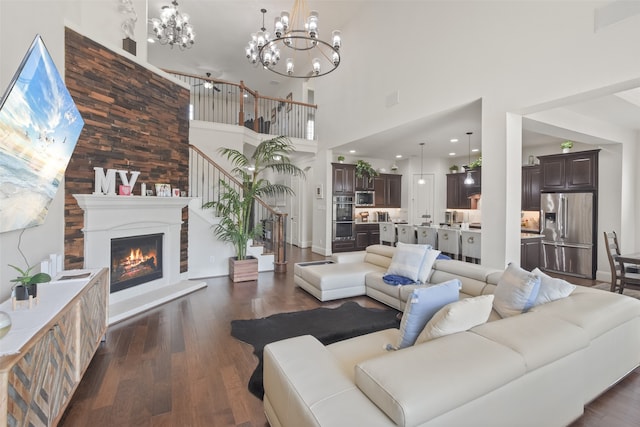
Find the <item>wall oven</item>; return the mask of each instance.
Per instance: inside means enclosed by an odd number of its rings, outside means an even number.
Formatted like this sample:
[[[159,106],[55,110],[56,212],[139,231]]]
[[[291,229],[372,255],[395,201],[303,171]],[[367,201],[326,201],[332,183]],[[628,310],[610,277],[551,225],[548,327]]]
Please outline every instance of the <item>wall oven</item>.
[[[333,201],[333,240],[346,240],[354,238],[354,201],[352,196],[334,196]]]

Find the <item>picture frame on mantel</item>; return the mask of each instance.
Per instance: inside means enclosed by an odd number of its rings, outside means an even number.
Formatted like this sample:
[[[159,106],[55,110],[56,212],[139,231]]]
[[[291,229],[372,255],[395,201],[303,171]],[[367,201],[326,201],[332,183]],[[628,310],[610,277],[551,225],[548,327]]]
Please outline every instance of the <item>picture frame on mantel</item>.
[[[159,197],[171,197],[172,193],[171,192],[171,188],[170,184],[164,183],[156,183],[155,186],[156,192],[156,196]]]

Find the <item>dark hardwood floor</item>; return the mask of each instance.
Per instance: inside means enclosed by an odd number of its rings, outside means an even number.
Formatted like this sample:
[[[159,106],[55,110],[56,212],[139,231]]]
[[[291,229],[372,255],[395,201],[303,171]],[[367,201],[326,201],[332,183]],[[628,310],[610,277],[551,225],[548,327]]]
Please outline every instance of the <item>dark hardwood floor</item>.
[[[338,307],[344,300],[321,303],[293,284],[293,263],[324,258],[309,251],[289,246],[289,262],[287,274],[260,273],[259,281],[233,284],[225,277],[207,279],[208,287],[111,326],[107,332],[106,341],[100,346],[59,425],[100,427],[105,426],[267,426],[261,402],[247,390],[247,382],[257,363],[250,346],[230,337],[230,320],[258,318],[281,312],[304,310],[321,306]],[[585,408],[585,415],[574,423],[572,427],[636,427],[640,425],[640,368]],[[362,306],[377,307],[382,305],[366,297],[356,299]]]

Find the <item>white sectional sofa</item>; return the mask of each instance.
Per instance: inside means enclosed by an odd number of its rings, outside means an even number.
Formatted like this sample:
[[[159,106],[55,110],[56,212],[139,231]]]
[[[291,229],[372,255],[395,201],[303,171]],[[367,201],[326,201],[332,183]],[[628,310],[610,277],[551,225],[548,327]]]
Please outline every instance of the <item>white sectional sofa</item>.
[[[398,329],[389,329],[324,346],[311,336],[296,337],[267,345],[264,352],[264,409],[271,426],[475,426],[564,426],[579,417],[585,405],[640,364],[640,301],[618,294],[578,286],[568,297],[534,307],[524,314],[502,318],[494,311],[487,322],[471,329],[395,351],[388,351],[385,346],[398,340]],[[344,281],[349,287],[348,293],[366,294],[396,308],[403,308],[412,286],[394,287],[383,283],[381,277],[386,270],[384,256],[390,261],[394,248],[374,246],[363,253],[332,265],[303,267],[315,269],[296,272],[296,283],[321,299],[340,294],[336,282],[319,281],[320,286],[307,289],[315,278],[312,271],[331,273],[331,266],[350,275],[351,281],[360,271],[359,282]],[[493,294],[502,272],[458,261],[436,261],[430,282],[437,283],[456,277],[462,282],[461,298]],[[347,269],[339,264],[353,264]]]

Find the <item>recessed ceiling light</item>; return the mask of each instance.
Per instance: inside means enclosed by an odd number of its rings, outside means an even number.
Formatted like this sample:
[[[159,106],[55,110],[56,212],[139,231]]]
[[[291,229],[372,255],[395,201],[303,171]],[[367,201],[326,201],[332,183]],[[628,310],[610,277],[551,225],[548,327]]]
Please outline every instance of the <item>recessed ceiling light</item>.
[[[402,155],[400,154],[396,155],[395,157],[399,159],[402,158]]]
[[[449,140],[451,141],[449,142],[453,143],[458,142],[458,139],[457,138],[453,138]]]
[[[353,154],[356,153],[356,150],[349,150],[349,153]]]
[[[474,152],[479,152],[479,149],[477,148],[475,148],[470,151]]]
[[[450,151],[449,156],[454,156],[457,154],[455,152],[451,152]]]
[[[151,37],[148,37],[147,42],[153,44],[155,43],[155,39]]]

